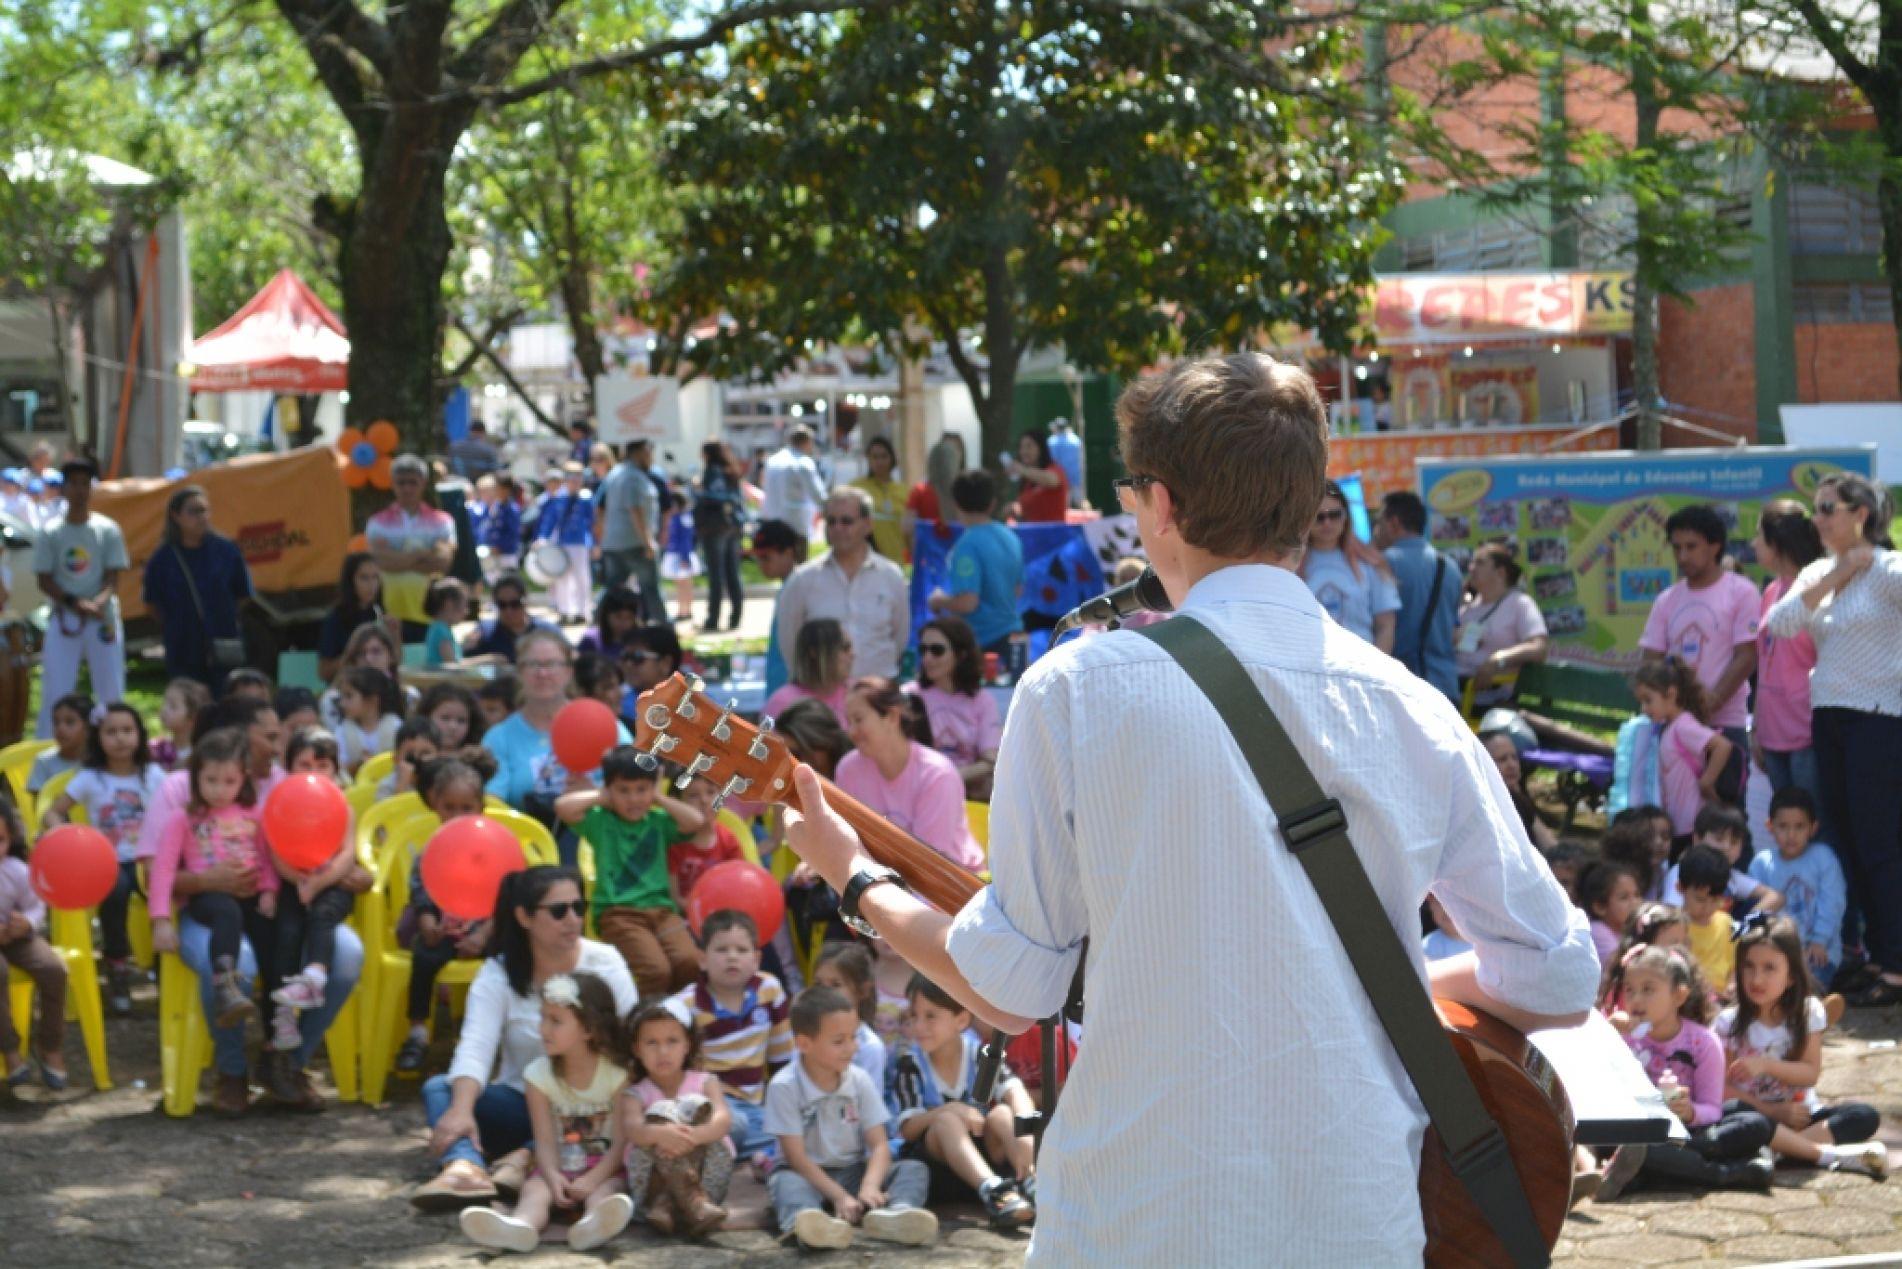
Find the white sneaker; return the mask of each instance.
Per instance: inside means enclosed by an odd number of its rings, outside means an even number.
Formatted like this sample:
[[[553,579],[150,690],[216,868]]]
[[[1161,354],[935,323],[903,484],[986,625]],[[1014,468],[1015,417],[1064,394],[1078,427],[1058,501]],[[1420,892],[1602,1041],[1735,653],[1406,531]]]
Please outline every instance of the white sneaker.
[[[604,1200],[567,1230],[567,1241],[570,1247],[578,1251],[592,1250],[605,1244],[622,1232],[630,1222],[634,1209],[633,1200],[625,1194],[615,1194]]]
[[[1853,1144],[1833,1146],[1837,1169],[1865,1172],[1877,1180],[1885,1179],[1888,1171],[1888,1158],[1887,1147],[1881,1142],[1872,1140]]]
[[[1642,1145],[1624,1145],[1617,1147],[1603,1172],[1599,1188],[1594,1197],[1594,1202],[1609,1202],[1617,1198],[1638,1175],[1647,1157],[1647,1148]]]
[[[938,1221],[934,1214],[925,1209],[912,1207],[885,1207],[866,1212],[861,1226],[868,1237],[905,1245],[920,1246],[934,1242],[938,1232]]]
[[[853,1229],[849,1223],[828,1215],[823,1211],[815,1208],[802,1211],[796,1215],[792,1232],[799,1243],[807,1248],[833,1250],[846,1249],[853,1243]]]
[[[305,973],[301,972],[285,979],[280,988],[271,993],[273,1002],[301,1010],[319,1008],[324,1002],[324,991]]]
[[[466,1208],[459,1215],[459,1223],[466,1236],[479,1245],[498,1250],[526,1253],[534,1251],[540,1242],[540,1232],[527,1222],[486,1207]]]

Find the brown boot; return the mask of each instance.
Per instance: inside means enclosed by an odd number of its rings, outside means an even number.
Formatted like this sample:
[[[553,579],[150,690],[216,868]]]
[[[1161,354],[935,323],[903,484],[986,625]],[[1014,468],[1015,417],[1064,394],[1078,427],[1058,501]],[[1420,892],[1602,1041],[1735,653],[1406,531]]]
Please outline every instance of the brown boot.
[[[667,1161],[664,1170],[657,1168],[657,1181],[664,1185],[681,1233],[689,1237],[700,1237],[719,1229],[727,1217],[725,1209],[713,1203],[703,1189],[700,1178],[702,1165],[707,1147],[700,1147],[679,1158]]]
[[[228,1075],[221,1073],[217,1075],[212,1101],[213,1110],[218,1114],[228,1118],[240,1117],[247,1113],[250,1106],[249,1083],[246,1075]]]
[[[212,1026],[221,1029],[244,1024],[256,1013],[255,1005],[241,987],[234,963],[227,957],[221,958],[214,973],[215,1009]]]

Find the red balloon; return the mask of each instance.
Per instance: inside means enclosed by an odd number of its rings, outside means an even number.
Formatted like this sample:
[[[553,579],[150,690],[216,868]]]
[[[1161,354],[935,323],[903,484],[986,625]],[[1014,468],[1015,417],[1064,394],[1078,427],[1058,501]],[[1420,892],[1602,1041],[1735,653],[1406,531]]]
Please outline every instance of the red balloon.
[[[118,864],[114,846],[104,834],[88,825],[67,824],[47,832],[31,850],[28,861],[31,885],[45,902],[56,909],[81,910],[95,906],[110,894],[117,880]]]
[[[334,781],[315,773],[306,772],[286,776],[267,797],[261,814],[268,845],[283,862],[294,869],[311,870],[329,861],[343,845],[349,830],[351,812],[345,795]]]
[[[784,916],[784,896],[778,884],[764,867],[742,860],[729,860],[705,872],[695,884],[687,899],[687,920],[697,936],[707,916],[724,909],[733,909],[746,913],[755,921],[761,943],[771,940],[778,930]]]
[[[604,754],[619,742],[618,725],[614,713],[604,702],[591,698],[578,698],[563,706],[554,719],[551,730],[551,742],[554,755],[568,772],[588,772],[598,767]]]
[[[434,903],[449,915],[472,921],[492,917],[503,876],[527,867],[521,843],[506,826],[485,816],[477,815],[454,818],[437,830],[426,845],[421,864],[422,881]]]

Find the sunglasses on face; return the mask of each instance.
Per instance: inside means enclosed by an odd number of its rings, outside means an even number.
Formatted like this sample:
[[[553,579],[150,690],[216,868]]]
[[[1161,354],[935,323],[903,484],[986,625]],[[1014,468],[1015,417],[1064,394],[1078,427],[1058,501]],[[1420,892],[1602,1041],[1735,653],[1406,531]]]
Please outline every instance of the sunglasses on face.
[[[1832,515],[1840,508],[1841,504],[1831,501],[1818,501],[1815,507],[1815,516],[1827,516]]]
[[[921,655],[934,656],[950,654],[951,650],[948,644],[926,643],[921,643],[919,647]]]
[[[1343,509],[1331,509],[1318,512],[1316,516],[1316,522],[1323,523],[1337,521],[1345,519],[1347,512]]]
[[[495,602],[498,609],[503,610],[516,610],[526,608],[525,599],[507,599],[497,598]]]
[[[661,659],[661,655],[655,652],[646,650],[625,652],[622,657],[622,661],[638,664]]]
[[[577,919],[584,918],[586,907],[584,900],[538,905],[536,911],[545,912],[558,921],[565,919],[571,915]]]

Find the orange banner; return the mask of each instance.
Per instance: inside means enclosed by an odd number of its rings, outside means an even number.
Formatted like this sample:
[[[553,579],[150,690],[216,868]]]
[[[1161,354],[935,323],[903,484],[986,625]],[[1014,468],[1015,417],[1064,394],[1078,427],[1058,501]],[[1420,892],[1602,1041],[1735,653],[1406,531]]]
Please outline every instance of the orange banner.
[[[142,584],[144,565],[162,541],[166,503],[173,491],[186,483],[202,486],[210,499],[213,530],[236,541],[243,552],[256,590],[268,593],[335,584],[351,533],[348,497],[340,475],[340,456],[329,446],[310,446],[285,453],[247,456],[194,472],[177,482],[149,478],[102,482],[94,494],[92,508],[116,521],[124,533],[131,565],[117,587],[124,617],[129,620],[143,615]]]
[[[1633,284],[1630,272],[1557,272],[1547,273],[1391,274],[1378,278],[1372,302],[1372,322],[1380,345],[1459,343],[1489,339],[1628,333],[1631,329]]]
[[[1331,477],[1360,473],[1370,507],[1388,492],[1416,490],[1415,459],[1425,457],[1478,457],[1541,452],[1575,428],[1560,426],[1506,430],[1401,432],[1333,438],[1329,445],[1329,473]],[[1608,427],[1590,434],[1567,446],[1562,453],[1616,449],[1618,429]]]

